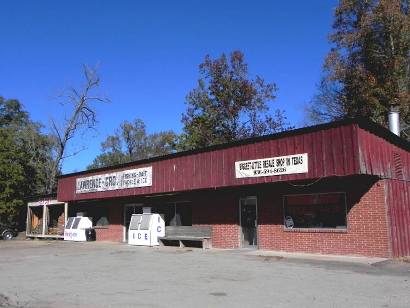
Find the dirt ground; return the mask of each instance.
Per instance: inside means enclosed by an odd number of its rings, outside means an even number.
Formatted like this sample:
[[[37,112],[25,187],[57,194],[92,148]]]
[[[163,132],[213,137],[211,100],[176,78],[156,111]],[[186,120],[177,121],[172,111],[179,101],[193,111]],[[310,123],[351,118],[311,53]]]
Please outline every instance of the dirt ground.
[[[95,242],[77,243],[58,241],[22,241],[0,241],[0,307],[194,307],[378,307],[410,307],[410,263],[387,260],[373,264],[299,259],[251,255],[246,250],[207,250],[169,247],[161,248],[137,247],[120,244]]]

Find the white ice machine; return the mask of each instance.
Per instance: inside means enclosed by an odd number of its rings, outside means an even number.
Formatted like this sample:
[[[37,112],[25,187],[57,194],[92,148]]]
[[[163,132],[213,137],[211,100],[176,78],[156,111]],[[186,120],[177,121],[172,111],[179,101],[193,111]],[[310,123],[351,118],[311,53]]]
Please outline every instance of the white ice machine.
[[[143,214],[133,214],[130,222],[128,234],[128,244],[134,245],[147,246],[158,246],[159,242],[158,238],[165,236],[165,223],[162,217],[158,214],[145,213]]]
[[[92,227],[92,219],[89,217],[83,217],[77,216],[79,217],[69,217],[66,224],[64,231],[64,240],[69,241],[85,241],[90,240],[87,236],[88,233],[89,235],[89,231]]]

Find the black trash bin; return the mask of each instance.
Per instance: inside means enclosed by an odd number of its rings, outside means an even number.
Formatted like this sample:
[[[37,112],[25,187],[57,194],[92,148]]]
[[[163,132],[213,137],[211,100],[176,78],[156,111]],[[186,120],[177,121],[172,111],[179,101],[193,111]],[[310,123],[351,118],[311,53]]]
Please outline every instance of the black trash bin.
[[[85,230],[86,236],[86,240],[89,241],[95,241],[96,239],[96,233],[94,229],[90,228],[89,228]]]

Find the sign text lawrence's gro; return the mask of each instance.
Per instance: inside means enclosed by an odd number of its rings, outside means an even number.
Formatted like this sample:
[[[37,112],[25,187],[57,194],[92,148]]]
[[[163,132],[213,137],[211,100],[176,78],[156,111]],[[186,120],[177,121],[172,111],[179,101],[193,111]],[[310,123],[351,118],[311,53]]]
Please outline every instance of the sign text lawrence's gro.
[[[86,177],[76,179],[76,193],[81,193],[98,192],[112,190],[125,189],[130,188],[152,186],[152,166],[142,168],[125,170],[106,174],[102,174]]]
[[[302,153],[304,154],[299,154],[284,156],[270,158],[266,158],[254,160],[242,161],[235,162],[235,170],[236,178],[258,177],[267,176],[283,175],[288,174],[304,173],[308,172],[308,153]]]

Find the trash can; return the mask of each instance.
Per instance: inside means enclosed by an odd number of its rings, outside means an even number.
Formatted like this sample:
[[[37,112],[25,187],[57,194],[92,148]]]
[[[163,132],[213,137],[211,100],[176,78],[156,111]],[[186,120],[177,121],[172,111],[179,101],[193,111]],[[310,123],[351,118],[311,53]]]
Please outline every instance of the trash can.
[[[86,236],[86,241],[95,241],[96,239],[96,232],[93,228],[89,228],[85,230]]]

